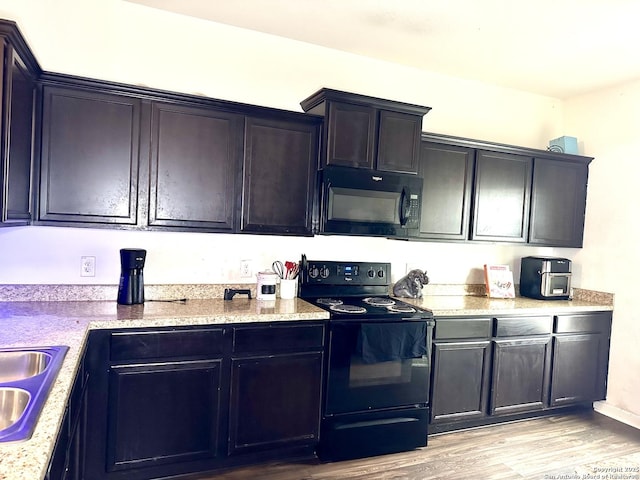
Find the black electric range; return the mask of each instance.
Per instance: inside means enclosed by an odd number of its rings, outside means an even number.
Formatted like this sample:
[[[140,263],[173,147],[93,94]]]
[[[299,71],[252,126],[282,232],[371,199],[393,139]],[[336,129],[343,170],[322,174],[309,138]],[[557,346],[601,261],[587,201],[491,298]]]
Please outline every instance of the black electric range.
[[[388,296],[391,277],[390,263],[361,262],[309,261],[303,256],[301,266],[299,289],[299,297],[330,312],[327,333],[328,352],[318,455],[321,459],[332,461],[398,452],[426,446],[428,430],[431,339],[434,322],[432,312]]]

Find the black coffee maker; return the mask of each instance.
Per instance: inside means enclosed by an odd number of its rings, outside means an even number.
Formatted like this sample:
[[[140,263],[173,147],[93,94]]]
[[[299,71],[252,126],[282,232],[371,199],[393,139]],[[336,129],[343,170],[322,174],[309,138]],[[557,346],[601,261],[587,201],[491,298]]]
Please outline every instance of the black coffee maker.
[[[120,249],[121,269],[121,273],[118,292],[117,303],[125,305],[140,304],[144,304],[144,292],[143,271],[146,255],[146,250],[142,249]]]

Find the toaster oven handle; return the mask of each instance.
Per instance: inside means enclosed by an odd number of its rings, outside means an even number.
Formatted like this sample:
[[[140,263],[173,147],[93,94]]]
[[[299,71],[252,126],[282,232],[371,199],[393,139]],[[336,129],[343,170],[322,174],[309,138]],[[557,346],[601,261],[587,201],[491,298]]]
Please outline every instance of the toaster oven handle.
[[[409,220],[410,210],[410,202],[409,197],[410,197],[409,193],[406,188],[403,188],[401,195],[400,204],[400,225],[405,226]]]

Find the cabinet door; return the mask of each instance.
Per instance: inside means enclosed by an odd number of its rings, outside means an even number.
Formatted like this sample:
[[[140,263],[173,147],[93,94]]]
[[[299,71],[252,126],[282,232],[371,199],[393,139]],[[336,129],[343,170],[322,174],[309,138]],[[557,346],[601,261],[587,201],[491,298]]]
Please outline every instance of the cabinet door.
[[[152,107],[151,121],[152,125],[151,142],[149,218],[148,222],[150,226],[193,228],[211,231],[229,231],[234,230],[241,159],[243,116],[209,109],[178,105],[154,103]]]
[[[45,480],[81,480],[84,476],[85,448],[87,442],[86,433],[87,397],[88,374],[84,366],[84,356],[80,361],[79,369],[73,383],[63,418],[51,457]]]
[[[417,173],[420,155],[420,137],[422,126],[422,116],[384,110],[380,110],[379,119],[376,168],[380,170],[405,173]]]
[[[218,455],[221,370],[221,360],[187,361],[115,366],[110,369],[107,447],[107,471],[113,471],[177,463],[212,458]]]
[[[544,245],[567,247],[582,247],[586,201],[588,166],[583,164],[564,162],[555,160],[535,158],[534,166],[529,244]]]
[[[532,163],[532,158],[517,155],[479,151],[477,155],[476,166],[474,204],[474,215],[472,233],[472,240],[520,242],[526,242],[528,230]]]
[[[137,224],[137,203],[139,152],[140,101],[126,96],[106,94],[88,90],[46,86],[44,90],[39,218],[44,224],[50,221],[72,223],[133,225]]]
[[[494,349],[493,376],[491,398],[491,414],[506,414],[540,410],[546,407],[549,386],[550,344],[550,337],[532,339],[510,340],[496,340]]]
[[[423,178],[421,217],[419,237],[427,239],[452,240],[464,240],[468,238],[474,158],[474,149],[423,142],[421,148],[420,162],[418,175]]]
[[[275,120],[249,117],[246,121],[242,212],[242,232],[312,235],[312,220],[314,185],[317,168],[318,134],[318,124],[291,120]]]
[[[321,351],[277,356],[266,356],[237,359],[232,359],[231,395],[229,417],[229,454],[238,454],[292,446],[311,445],[318,441],[323,356]]]
[[[362,168],[373,168],[376,144],[377,110],[369,106],[330,101],[325,135],[327,136],[326,149],[326,163],[330,164]]]
[[[5,44],[0,49],[4,58],[2,77],[4,89],[0,89],[0,96],[2,100],[2,137],[0,141],[2,156],[0,163],[0,179],[2,187],[0,194],[0,225],[27,225],[32,218],[31,199],[33,128],[35,83],[31,75],[13,48]]]
[[[459,420],[476,419],[485,417],[487,412],[490,372],[490,341],[483,341],[446,343],[434,342],[433,381],[431,404],[431,423],[444,423]]]
[[[575,403],[604,400],[606,392],[606,369],[603,377],[601,365],[608,360],[601,358],[602,343],[609,340],[599,333],[592,334],[568,335],[554,337],[553,346],[553,365],[551,381],[551,395],[550,402],[551,406],[557,406]]]

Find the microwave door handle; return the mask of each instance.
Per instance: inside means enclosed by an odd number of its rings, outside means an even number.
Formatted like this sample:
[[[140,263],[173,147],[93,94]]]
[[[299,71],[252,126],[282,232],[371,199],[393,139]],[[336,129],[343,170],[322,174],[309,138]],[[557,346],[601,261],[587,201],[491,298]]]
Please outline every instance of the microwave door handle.
[[[404,187],[401,194],[400,205],[400,225],[405,226],[409,219],[410,208],[409,195]]]

